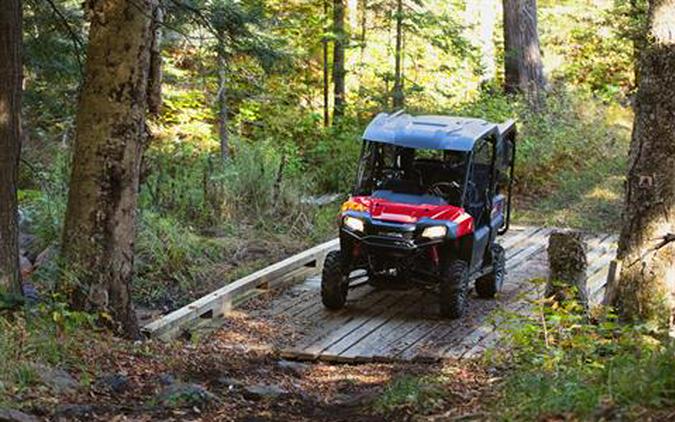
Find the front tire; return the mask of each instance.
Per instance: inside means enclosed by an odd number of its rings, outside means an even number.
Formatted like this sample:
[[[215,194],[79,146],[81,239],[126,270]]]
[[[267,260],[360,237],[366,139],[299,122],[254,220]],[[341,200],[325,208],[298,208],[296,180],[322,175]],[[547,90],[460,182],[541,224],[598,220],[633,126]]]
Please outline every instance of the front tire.
[[[462,317],[466,311],[467,303],[467,295],[469,279],[468,267],[465,261],[458,260],[454,260],[449,263],[444,272],[440,285],[440,292],[439,296],[441,316],[452,319],[456,319]]]
[[[323,267],[321,285],[321,292],[322,302],[327,309],[337,310],[343,308],[346,302],[348,290],[348,282],[343,270],[342,259],[340,251],[332,251],[327,254]]]
[[[500,244],[493,244],[491,251],[491,265],[493,266],[493,270],[489,273],[477,279],[475,285],[477,295],[481,298],[486,299],[493,299],[497,292],[501,291],[505,276],[505,250]]]

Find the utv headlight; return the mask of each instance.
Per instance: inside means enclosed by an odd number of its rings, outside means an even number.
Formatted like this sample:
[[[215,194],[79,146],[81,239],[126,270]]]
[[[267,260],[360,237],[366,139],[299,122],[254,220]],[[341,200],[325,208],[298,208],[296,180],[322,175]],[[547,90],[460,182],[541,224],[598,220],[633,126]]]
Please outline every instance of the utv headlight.
[[[354,231],[363,232],[364,230],[364,224],[363,220],[354,217],[348,216],[346,216],[343,221],[344,226]]]
[[[421,236],[425,238],[433,239],[438,238],[444,237],[447,233],[447,227],[445,226],[431,226],[433,227],[428,227],[424,229]]]

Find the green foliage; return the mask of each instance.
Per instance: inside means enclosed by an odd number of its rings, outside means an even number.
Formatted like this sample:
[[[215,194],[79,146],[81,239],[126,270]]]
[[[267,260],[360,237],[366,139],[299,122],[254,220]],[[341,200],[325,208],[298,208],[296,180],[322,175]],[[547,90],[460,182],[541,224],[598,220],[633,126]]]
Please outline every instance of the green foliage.
[[[80,1],[70,0],[55,0],[51,2],[36,0],[26,0],[23,10],[25,88],[23,98],[25,118],[30,124],[22,126],[31,137],[53,141],[60,141],[72,131],[75,100],[82,73],[86,39],[84,28],[83,9]]]
[[[136,268],[136,276],[133,293],[136,300],[140,303],[148,305],[161,306],[175,298],[184,298],[193,288],[199,274],[214,263],[223,260],[226,249],[221,242],[199,236],[179,221],[169,216],[163,217],[151,211],[147,211],[141,214],[140,228],[137,239]]]
[[[626,96],[631,94],[634,87],[634,56],[633,43],[643,15],[645,1],[641,0],[635,2],[638,6],[636,11],[632,11],[628,0],[600,1],[598,2],[566,1],[562,2],[543,2],[538,4],[540,18],[539,29],[543,52],[545,68],[553,81],[572,85],[590,91],[607,101],[625,100]]]
[[[675,406],[675,345],[671,339],[654,335],[649,327],[619,324],[613,314],[599,315],[597,323],[587,323],[577,304],[571,301],[563,305],[540,302],[535,303],[535,312],[529,315],[509,315],[509,320],[502,325],[508,336],[507,353],[497,353],[493,358],[511,369],[503,384],[500,399],[495,403],[499,416],[506,420],[526,420],[572,414],[583,419],[603,416],[611,419],[623,417],[632,419],[645,410],[656,410]]]
[[[18,195],[20,206],[25,217],[28,221],[32,231],[37,237],[40,243],[40,249],[44,249],[49,245],[60,241],[67,201],[68,184],[70,173],[70,155],[61,150],[52,156],[51,163],[47,166],[23,166],[20,171],[31,173],[27,178],[34,181],[38,189],[31,189],[19,190]]]
[[[351,121],[344,121],[338,126],[334,126],[325,132],[320,140],[308,153],[310,171],[314,180],[316,188],[322,192],[335,192],[346,193],[352,190],[355,178],[361,146],[361,136],[362,132],[358,123]]]
[[[632,116],[629,110],[617,105],[609,105],[582,90],[555,90],[547,96],[544,110],[533,111],[522,98],[500,95],[486,89],[478,99],[451,110],[449,113],[479,117],[498,122],[513,118],[517,121],[519,134],[517,149],[515,186],[520,202],[516,208],[516,218],[526,223],[535,224],[569,225],[594,230],[611,230],[617,227],[620,220],[620,201],[626,162],[625,152],[628,148]]]
[[[10,398],[39,382],[38,370],[41,364],[52,367],[78,365],[78,352],[83,347],[82,332],[85,328],[91,337],[94,317],[92,315],[68,310],[64,304],[57,300],[51,300],[36,307],[28,308],[9,314],[0,314],[0,386],[0,404],[9,404]]]

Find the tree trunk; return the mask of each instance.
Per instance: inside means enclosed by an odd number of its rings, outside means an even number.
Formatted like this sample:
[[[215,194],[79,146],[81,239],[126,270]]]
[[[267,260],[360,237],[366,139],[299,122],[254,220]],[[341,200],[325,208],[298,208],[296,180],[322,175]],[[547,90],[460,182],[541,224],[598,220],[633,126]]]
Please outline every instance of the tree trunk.
[[[324,34],[322,39],[323,49],[323,89],[324,123],[324,127],[328,127],[330,123],[329,98],[329,74],[328,41],[326,35],[329,9],[328,4],[328,0],[323,0],[324,14]]]
[[[19,266],[17,188],[18,171],[21,143],[20,115],[21,111],[22,67],[21,62],[22,27],[21,0],[6,0],[0,9],[0,82],[0,132],[0,296],[21,294],[21,284]]]
[[[640,62],[640,74],[631,147],[622,227],[617,258],[621,264],[620,276],[606,289],[607,303],[612,303],[623,317],[630,320],[637,319],[654,321],[674,327],[675,309],[675,243],[672,235],[675,231],[675,22],[675,0],[653,0],[649,2],[648,23],[648,33]]]
[[[346,35],[344,25],[344,15],[345,13],[344,0],[334,0],[333,5],[333,21],[335,40],[334,44],[333,65],[334,97],[334,113],[333,111],[334,121],[340,118],[344,115],[345,107],[345,53]]]
[[[146,138],[145,123],[151,38],[151,16],[156,5],[155,0],[107,0],[95,2],[90,27],[85,78],[78,106],[73,161],[63,240],[63,256],[67,279],[77,282],[63,285],[75,308],[108,313],[116,323],[115,328],[131,337],[140,336],[130,294],[134,257],[134,245],[140,165]]]
[[[219,133],[219,137],[221,154],[221,158],[224,163],[229,158],[229,144],[228,121],[227,90],[227,67],[226,60],[224,56],[223,48],[219,48],[218,59],[218,66],[219,84],[218,97]]]
[[[161,46],[162,36],[162,25],[164,20],[163,15],[164,13],[162,8],[159,4],[155,9],[153,16],[152,37],[150,51],[150,67],[148,83],[148,109],[149,113],[156,116],[159,115],[162,103],[162,98],[161,94],[163,74],[162,69]]]
[[[367,24],[367,15],[368,5],[367,0],[360,0],[360,8],[361,12],[360,19],[360,58],[359,60],[360,66],[362,69],[364,65],[366,44]]]
[[[400,109],[404,107],[404,100],[402,68],[403,20],[403,0],[397,0],[396,21],[395,57],[395,71],[394,80],[393,103],[393,109]]]
[[[541,53],[537,29],[537,13],[536,0],[503,0],[504,17],[505,81],[505,92],[510,93],[522,92],[537,102],[546,85],[541,58]]]

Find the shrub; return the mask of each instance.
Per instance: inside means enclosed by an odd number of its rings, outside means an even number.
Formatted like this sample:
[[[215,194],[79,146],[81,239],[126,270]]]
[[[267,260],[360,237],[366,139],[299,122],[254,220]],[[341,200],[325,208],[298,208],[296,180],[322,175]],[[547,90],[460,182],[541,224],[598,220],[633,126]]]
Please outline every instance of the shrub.
[[[494,405],[506,420],[530,420],[542,417],[573,414],[584,419],[593,416],[600,417],[604,414],[611,419],[620,415],[633,419],[642,411],[663,409],[675,405],[675,345],[672,340],[655,334],[648,327],[620,324],[612,314],[604,315],[599,323],[588,324],[578,312],[578,307],[574,302],[563,305],[544,306],[542,302],[536,302],[533,316],[511,315],[505,329],[509,352],[495,355],[498,362],[511,368],[503,384],[499,400]]]
[[[173,306],[175,300],[182,300],[190,297],[200,273],[209,268],[213,263],[224,259],[227,247],[221,242],[199,236],[179,221],[169,216],[162,216],[152,211],[145,211],[141,215],[136,245],[136,278],[133,285],[133,293],[136,300],[143,304],[157,306]]]

